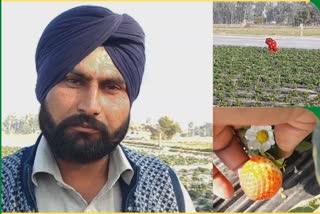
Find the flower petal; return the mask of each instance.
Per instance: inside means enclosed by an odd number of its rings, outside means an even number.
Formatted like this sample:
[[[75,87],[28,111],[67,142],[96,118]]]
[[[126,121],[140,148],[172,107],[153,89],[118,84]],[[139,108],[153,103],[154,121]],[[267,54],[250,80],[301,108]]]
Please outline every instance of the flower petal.
[[[256,132],[257,134],[256,130],[255,130],[252,128],[251,128],[247,130],[245,134],[245,138],[248,140],[255,140],[256,138]]]
[[[269,140],[270,145],[274,145],[275,143],[275,141],[274,136],[272,131],[268,131],[269,138],[268,142]]]
[[[272,131],[272,127],[268,125],[269,126],[260,126],[261,130]]]
[[[259,144],[261,144],[255,141],[248,141],[248,148],[253,150],[257,150],[261,147],[260,146]]]
[[[253,126],[255,125],[252,126],[249,128],[256,132],[260,131],[262,129],[260,127],[262,126]]]
[[[269,142],[265,142],[267,143],[261,144],[261,150],[265,152],[266,151],[270,149],[271,147],[270,143]]]

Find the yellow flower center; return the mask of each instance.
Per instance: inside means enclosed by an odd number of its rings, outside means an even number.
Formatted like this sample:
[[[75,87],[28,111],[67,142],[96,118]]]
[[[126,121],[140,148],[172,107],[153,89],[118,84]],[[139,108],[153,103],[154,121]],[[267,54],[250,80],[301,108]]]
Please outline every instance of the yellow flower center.
[[[261,130],[257,132],[256,139],[259,143],[263,144],[268,141],[269,138],[268,133],[266,130]]]

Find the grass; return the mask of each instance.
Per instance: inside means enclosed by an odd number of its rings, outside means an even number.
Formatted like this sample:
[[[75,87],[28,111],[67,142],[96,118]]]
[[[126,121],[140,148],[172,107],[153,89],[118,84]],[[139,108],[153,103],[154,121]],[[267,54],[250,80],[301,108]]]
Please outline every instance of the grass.
[[[214,25],[213,30],[215,34],[239,35],[260,35],[267,36],[265,35],[287,36],[300,36],[300,27],[281,26],[269,25],[252,25],[249,27],[242,27],[239,25]],[[303,36],[320,36],[320,26],[316,27],[304,27],[303,34]]]
[[[190,150],[196,151],[211,152],[212,150],[212,143],[202,142],[178,142],[169,147],[172,148],[179,149]]]
[[[248,47],[214,46],[214,52],[213,81],[213,95],[215,99],[214,104],[221,106],[286,106],[301,105],[318,106],[320,103],[320,65],[318,61],[320,58],[320,50],[286,49],[280,49],[277,54],[268,52],[266,48]]]
[[[14,147],[2,146],[2,148],[1,152],[2,158],[7,156],[11,154],[12,154],[22,148],[18,147]]]

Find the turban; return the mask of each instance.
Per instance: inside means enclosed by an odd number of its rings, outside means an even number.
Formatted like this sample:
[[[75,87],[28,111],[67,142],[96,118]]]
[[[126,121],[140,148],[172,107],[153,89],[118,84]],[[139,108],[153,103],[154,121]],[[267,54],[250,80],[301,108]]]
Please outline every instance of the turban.
[[[127,92],[131,103],[135,100],[139,93],[141,83],[145,64],[144,32],[140,26],[133,18],[126,14],[121,15],[114,13],[106,8],[95,6],[79,6],[64,12],[51,21],[45,29],[39,41],[36,52],[36,66],[37,74],[36,93],[38,101],[42,103],[45,99],[49,91],[58,83],[83,59],[99,46],[104,46],[111,58],[113,62],[120,72],[126,83]]]

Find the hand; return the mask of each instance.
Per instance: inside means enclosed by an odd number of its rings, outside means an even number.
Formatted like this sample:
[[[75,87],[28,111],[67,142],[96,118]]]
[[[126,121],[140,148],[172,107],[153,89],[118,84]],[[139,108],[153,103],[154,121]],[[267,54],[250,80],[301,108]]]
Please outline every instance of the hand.
[[[298,144],[313,131],[317,120],[316,116],[310,111],[303,108],[223,108],[217,107],[213,109],[213,150],[219,158],[226,166],[237,174],[240,168],[249,158],[244,150],[235,134],[237,129],[241,128],[242,126],[259,125],[274,125],[274,130],[275,140],[281,152],[281,157],[287,157],[291,155]],[[213,192],[218,196],[225,199],[231,198],[234,194],[234,190],[231,183],[221,174],[217,168],[213,165]]]

